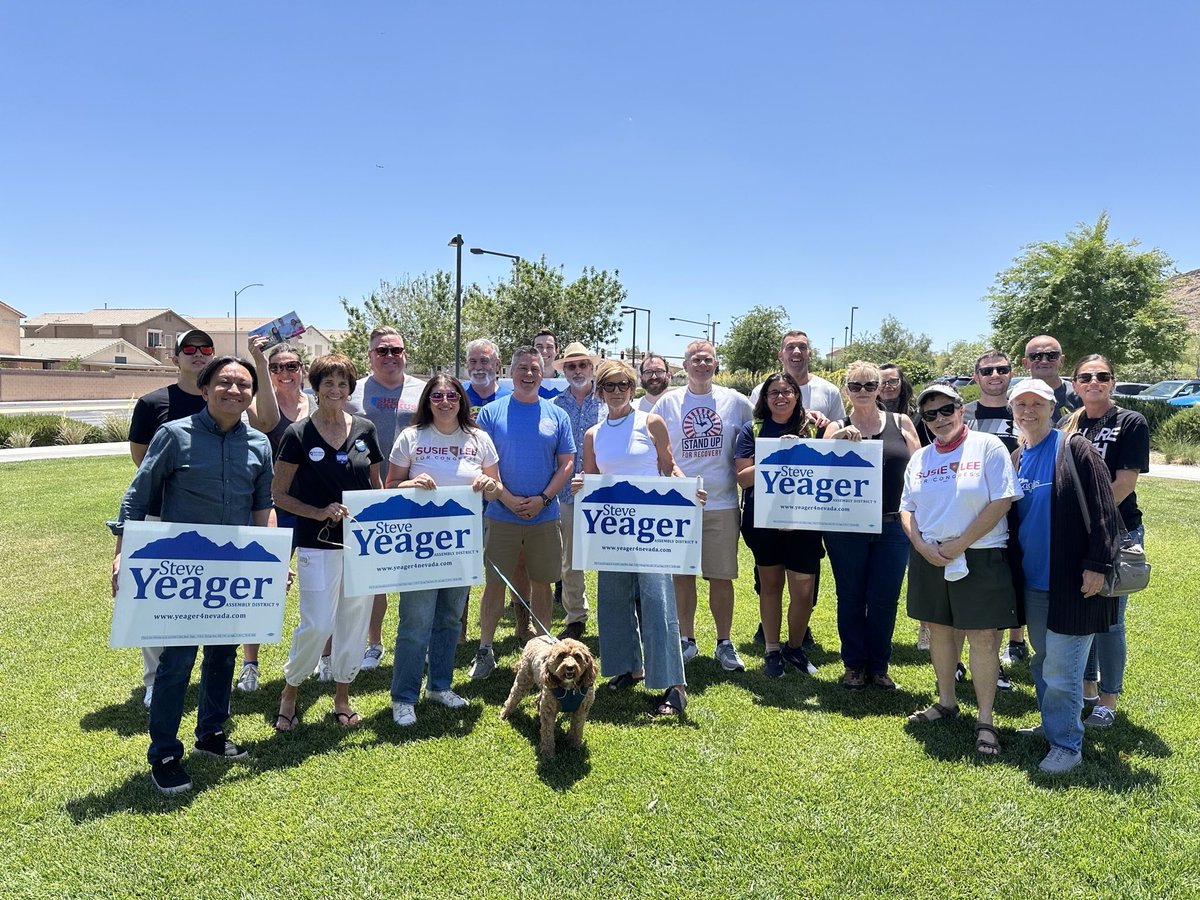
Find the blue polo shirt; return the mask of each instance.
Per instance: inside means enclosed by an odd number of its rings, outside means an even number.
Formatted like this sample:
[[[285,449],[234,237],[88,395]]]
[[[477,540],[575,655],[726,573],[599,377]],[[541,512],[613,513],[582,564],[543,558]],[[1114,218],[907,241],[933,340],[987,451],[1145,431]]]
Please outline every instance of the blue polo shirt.
[[[576,452],[569,419],[564,411],[548,401],[540,398],[534,403],[519,402],[513,394],[484,406],[477,416],[477,423],[492,439],[498,452],[501,481],[510,492],[518,496],[532,497],[544,492],[558,467],[557,458],[559,454]],[[558,499],[552,496],[552,503],[532,519],[522,519],[500,502],[489,502],[484,516],[501,521],[531,525],[559,519]]]

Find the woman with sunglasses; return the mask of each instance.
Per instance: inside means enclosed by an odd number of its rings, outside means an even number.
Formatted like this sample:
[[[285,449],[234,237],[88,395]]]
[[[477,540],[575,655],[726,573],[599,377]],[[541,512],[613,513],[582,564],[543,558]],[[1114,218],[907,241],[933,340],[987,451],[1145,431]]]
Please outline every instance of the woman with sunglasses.
[[[907,608],[909,617],[930,625],[930,649],[939,700],[907,717],[910,724],[948,720],[958,715],[955,672],[960,652],[954,630],[965,630],[970,646],[970,670],[978,706],[975,740],[976,753],[989,756],[1000,753],[999,735],[993,723],[993,706],[997,689],[999,632],[1020,623],[1007,549],[1009,536],[1006,516],[1014,500],[1022,496],[1008,452],[996,436],[966,428],[961,395],[949,385],[933,383],[920,393],[917,403],[921,419],[930,427],[934,442],[913,454],[906,468],[899,510],[901,524],[912,545],[909,558]]]
[[[880,366],[880,386],[878,398],[885,410],[911,417],[914,413],[912,386],[900,365],[888,362]]]
[[[899,506],[906,466],[913,453],[921,448],[914,424],[904,413],[881,410],[877,400],[884,376],[881,369],[868,362],[855,361],[846,369],[846,390],[850,404],[850,415],[825,427],[824,438],[853,440],[879,440],[883,446],[881,529],[879,534],[825,531],[824,540],[836,581],[838,622],[844,673],[841,684],[849,690],[861,690],[869,684],[891,691],[897,687],[888,674],[899,594],[905,573],[909,544],[899,520]]]
[[[1150,435],[1147,421],[1141,413],[1120,408],[1111,399],[1114,377],[1111,365],[1105,357],[1094,353],[1076,363],[1072,381],[1083,404],[1062,427],[1065,432],[1079,432],[1090,440],[1107,467],[1112,483],[1112,491],[1121,517],[1122,545],[1144,545],[1144,526],[1135,491],[1139,473],[1148,472]],[[1091,727],[1107,727],[1114,722],[1118,696],[1122,690],[1127,651],[1125,623],[1127,594],[1117,598],[1117,621],[1105,632],[1096,634],[1084,673],[1084,701],[1097,703],[1083,723]]]
[[[611,677],[608,686],[614,690],[628,689],[644,679],[647,689],[664,692],[656,698],[651,715],[683,715],[687,702],[686,683],[672,575],[661,573],[598,571],[597,576],[597,620],[602,674]],[[596,391],[607,406],[607,417],[585,432],[583,443],[584,470],[572,480],[573,493],[582,489],[582,474],[685,477],[675,462],[666,424],[661,416],[632,408],[637,377],[632,367],[620,360],[605,360],[595,372]]]
[[[344,408],[357,383],[358,373],[352,359],[336,354],[318,357],[309,369],[309,380],[316,393],[316,410],[286,429],[277,456],[272,490],[274,505],[297,516],[294,532],[300,595],[300,621],[293,633],[290,652],[283,669],[285,681],[275,725],[277,731],[290,731],[298,725],[297,689],[316,665],[328,640],[333,637],[331,671],[336,684],[332,716],[343,728],[359,724],[359,714],[350,706],[348,688],[360,669],[373,600],[371,595],[345,596],[342,575],[343,522],[349,510],[341,503],[344,490],[381,489],[380,466],[383,459],[374,424],[364,417],[350,415]]]
[[[800,386],[790,374],[783,372],[770,375],[763,383],[753,414],[753,420],[742,427],[735,446],[734,463],[738,483],[743,489],[741,533],[754,558],[759,581],[759,606],[765,646],[764,673],[769,677],[782,677],[787,662],[803,674],[815,674],[817,670],[808,659],[802,645],[812,612],[815,580],[824,554],[819,531],[758,528],[754,523],[755,438],[800,437],[817,436],[802,405]],[[787,641],[782,640],[782,599],[785,581],[788,589]]]
[[[499,479],[498,454],[490,436],[476,426],[464,386],[452,375],[436,375],[425,384],[410,425],[400,433],[390,454],[386,488],[433,488],[468,485],[491,501],[499,497],[503,489]],[[399,614],[395,644],[391,695],[394,721],[403,728],[415,724],[422,677],[428,659],[426,699],[454,709],[468,705],[466,701],[451,690],[455,652],[470,585],[421,590],[402,590],[399,594]]]

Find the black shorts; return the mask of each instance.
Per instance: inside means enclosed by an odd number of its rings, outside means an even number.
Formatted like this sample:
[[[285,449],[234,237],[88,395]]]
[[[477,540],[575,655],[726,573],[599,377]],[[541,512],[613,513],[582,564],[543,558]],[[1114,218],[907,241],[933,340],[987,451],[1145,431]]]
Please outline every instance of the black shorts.
[[[957,581],[946,581],[944,568],[933,566],[914,547],[910,552],[908,575],[907,612],[911,619],[968,630],[1016,628],[1020,621],[1007,550],[1002,548],[982,549],[968,549],[965,554],[969,575]]]
[[[786,570],[803,574],[816,575],[819,571],[824,552],[822,541],[822,532],[803,530],[786,531],[772,528],[758,528],[749,523],[749,517],[743,517],[741,532],[747,547],[751,550],[756,566],[783,566]]]

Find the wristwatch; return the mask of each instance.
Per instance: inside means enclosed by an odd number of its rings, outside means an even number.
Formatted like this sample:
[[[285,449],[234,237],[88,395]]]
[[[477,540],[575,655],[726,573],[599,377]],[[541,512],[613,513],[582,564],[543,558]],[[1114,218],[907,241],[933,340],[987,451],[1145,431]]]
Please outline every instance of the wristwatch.
[[[552,503],[552,499],[543,492],[538,495],[541,499],[543,503],[543,508],[547,507]]]

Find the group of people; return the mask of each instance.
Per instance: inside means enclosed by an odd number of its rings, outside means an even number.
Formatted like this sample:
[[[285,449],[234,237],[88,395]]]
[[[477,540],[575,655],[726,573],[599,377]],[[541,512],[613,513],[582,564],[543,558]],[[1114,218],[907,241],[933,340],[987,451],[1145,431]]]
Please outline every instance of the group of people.
[[[550,624],[557,584],[566,620],[560,637],[582,638],[591,612],[583,572],[571,568],[574,503],[585,473],[703,478],[702,571],[716,634],[713,656],[727,673],[746,670],[731,635],[740,532],[754,558],[766,676],[814,672],[808,623],[818,594],[821,560],[828,551],[835,581],[844,687],[895,690],[889,668],[900,589],[908,569],[908,614],[927,628],[939,700],[909,717],[914,724],[956,717],[955,685],[964,631],[978,706],[976,751],[1000,752],[992,711],[999,669],[1000,629],[1027,625],[1034,652],[1031,666],[1050,750],[1042,768],[1062,772],[1080,760],[1084,695],[1095,701],[1088,723],[1111,725],[1124,667],[1124,599],[1095,597],[1120,539],[1142,540],[1134,483],[1149,462],[1146,420],[1111,403],[1112,369],[1102,357],[1085,357],[1068,383],[1033,367],[1060,368],[1062,350],[1052,338],[1034,338],[1023,361],[1034,375],[1009,389],[1013,369],[1004,353],[992,350],[976,363],[981,400],[966,406],[952,386],[930,385],[915,399],[902,369],[858,360],[846,368],[845,392],[808,370],[813,349],[804,331],[787,332],[778,355],[782,367],[747,397],[715,383],[717,349],[704,339],[688,344],[682,363],[687,385],[670,391],[670,367],[662,356],[647,354],[636,370],[622,360],[602,359],[545,331],[510,357],[511,388],[498,385],[502,362],[495,342],[479,339],[466,347],[468,384],[446,374],[422,381],[407,374],[405,338],[385,326],[370,333],[367,375],[341,354],[320,357],[306,368],[294,347],[250,341],[252,360],[214,355],[211,337],[194,329],[176,339],[179,382],[138,402],[130,449],[139,466],[116,523],[145,518],[227,525],[272,524],[293,528],[301,617],[292,637],[275,727],[282,733],[301,725],[296,688],[312,674],[335,683],[333,718],[347,728],[359,723],[348,690],[360,670],[380,665],[387,596],[345,596],[340,558],[345,490],[470,486],[484,498],[485,585],[479,608],[480,639],[468,675],[485,679],[496,669],[495,636],[509,589],[515,596],[519,639]],[[752,524],[756,437],[881,440],[883,501],[878,535],[757,528]],[[696,656],[697,576],[599,572],[595,600],[601,671],[614,691],[645,685],[653,715],[682,715],[687,703],[685,665]],[[391,696],[395,723],[411,727],[421,697],[452,708],[467,704],[452,688],[455,648],[465,635],[469,587],[399,592]],[[164,793],[190,789],[178,734],[185,690],[197,647],[144,652],[152,779]],[[246,754],[225,732],[236,647],[205,647],[195,749],[230,759]],[[1087,532],[1061,453],[1072,453],[1091,509]],[[247,644],[236,687],[258,689],[258,648]],[[243,472],[214,486],[210,468],[227,466],[232,452]]]

